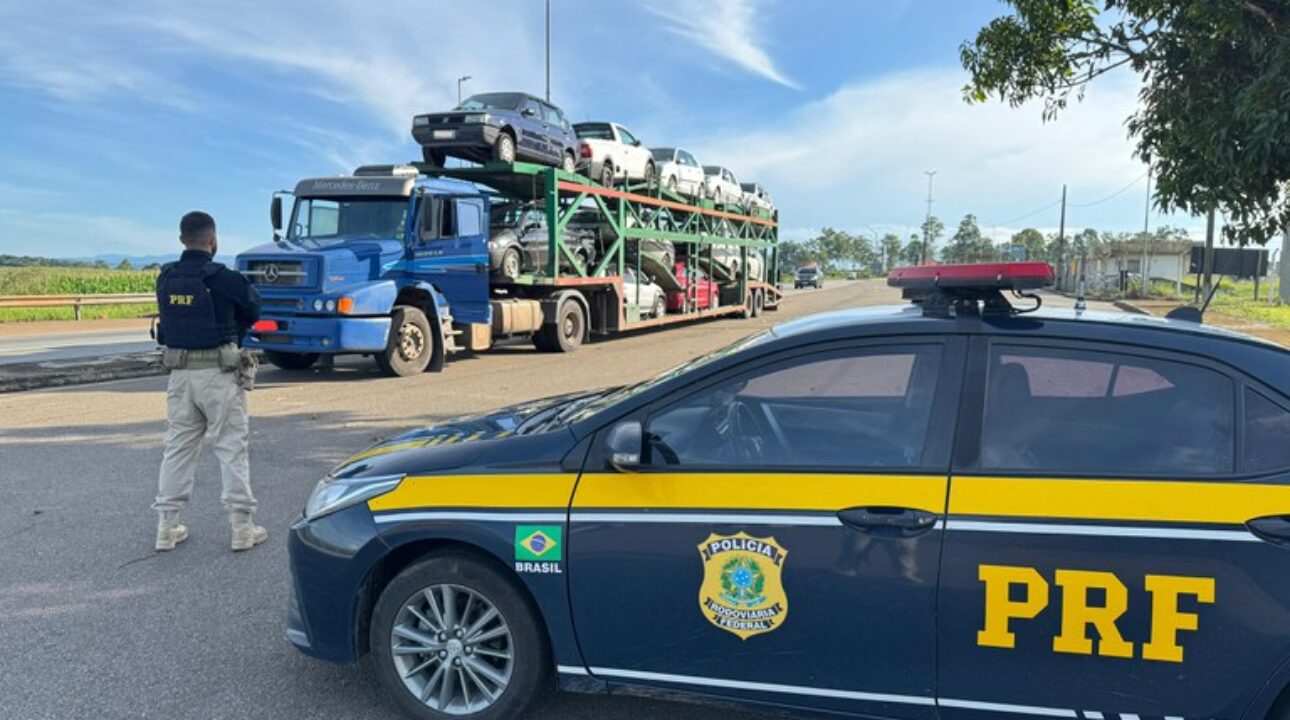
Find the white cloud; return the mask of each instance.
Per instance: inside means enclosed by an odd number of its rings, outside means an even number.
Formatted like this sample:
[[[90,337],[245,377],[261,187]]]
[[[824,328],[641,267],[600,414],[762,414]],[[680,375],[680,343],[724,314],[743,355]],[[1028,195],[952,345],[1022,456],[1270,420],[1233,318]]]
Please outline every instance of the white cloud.
[[[1039,107],[1012,108],[996,103],[969,106],[961,100],[962,70],[930,69],[898,73],[846,86],[828,96],[802,106],[779,121],[689,140],[703,163],[727,164],[741,180],[762,182],[772,192],[786,225],[855,229],[864,225],[916,228],[926,213],[927,178],[923,170],[936,170],[933,211],[951,232],[963,215],[973,212],[988,235],[994,223],[1007,223],[1049,204],[1053,207],[1025,219],[1025,224],[1056,226],[1062,183],[1069,185],[1067,227],[1127,230],[1142,227],[1143,187],[1093,207],[1077,208],[1116,192],[1143,174],[1146,167],[1134,158],[1124,122],[1136,105],[1136,85],[1132,76],[1109,77],[1092,89],[1084,102],[1068,109],[1056,122],[1043,123]],[[1175,218],[1174,225],[1189,225],[1186,218]],[[1153,226],[1169,218],[1153,216]]]
[[[762,45],[755,22],[763,16],[764,4],[761,0],[649,0],[645,6],[667,21],[674,32],[692,42],[697,46],[746,70],[787,87],[798,88],[797,84],[776,67],[775,63]]]

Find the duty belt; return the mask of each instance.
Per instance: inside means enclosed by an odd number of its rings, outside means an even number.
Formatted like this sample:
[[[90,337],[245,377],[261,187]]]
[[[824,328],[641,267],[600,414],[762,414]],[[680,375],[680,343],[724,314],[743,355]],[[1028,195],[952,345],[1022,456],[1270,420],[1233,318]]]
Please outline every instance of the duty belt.
[[[220,360],[221,348],[212,348],[208,349],[165,349],[162,353],[177,353],[178,357],[174,360],[175,364],[169,369],[184,369],[191,370],[217,368],[221,367]]]

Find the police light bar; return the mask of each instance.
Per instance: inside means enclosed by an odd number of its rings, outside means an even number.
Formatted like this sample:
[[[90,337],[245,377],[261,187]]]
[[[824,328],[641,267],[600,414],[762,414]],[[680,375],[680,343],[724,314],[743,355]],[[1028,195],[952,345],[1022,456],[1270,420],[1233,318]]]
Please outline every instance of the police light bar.
[[[890,271],[887,285],[909,291],[932,291],[938,289],[964,291],[1030,290],[1053,285],[1055,281],[1055,273],[1051,265],[1044,262],[1010,262],[1006,263],[937,265],[896,268]]]

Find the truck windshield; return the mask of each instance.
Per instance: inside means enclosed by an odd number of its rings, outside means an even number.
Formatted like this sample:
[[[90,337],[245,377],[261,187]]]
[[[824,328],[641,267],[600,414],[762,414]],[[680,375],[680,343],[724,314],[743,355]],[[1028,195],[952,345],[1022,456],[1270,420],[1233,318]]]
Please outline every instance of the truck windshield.
[[[512,110],[518,110],[526,97],[519,93],[486,93],[471,96],[459,105],[457,109],[462,110],[479,110],[492,108]]]
[[[404,198],[301,198],[296,203],[289,234],[291,239],[322,244],[331,244],[357,237],[397,239],[403,241],[406,230],[408,200]]]

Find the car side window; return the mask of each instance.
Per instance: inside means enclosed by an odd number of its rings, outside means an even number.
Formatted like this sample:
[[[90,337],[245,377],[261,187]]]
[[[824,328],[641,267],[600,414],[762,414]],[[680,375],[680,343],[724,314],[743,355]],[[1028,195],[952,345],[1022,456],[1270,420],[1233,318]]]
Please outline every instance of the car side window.
[[[546,122],[552,125],[558,126],[562,126],[563,120],[560,111],[549,105],[542,105],[542,111]]]
[[[1244,401],[1244,436],[1243,469],[1248,472],[1263,472],[1281,470],[1290,470],[1290,412],[1258,392],[1247,388]]]
[[[620,137],[620,141],[624,144],[631,145],[635,145],[637,141],[634,135],[625,128],[618,126],[618,133]]]
[[[479,235],[483,233],[483,205],[481,200],[475,199],[458,199],[456,203],[457,225],[457,235],[466,237]]]
[[[1233,381],[1219,372],[1186,363],[1113,353],[1067,349],[997,346],[990,351],[980,457],[982,470],[1037,471],[1046,473],[1118,475],[1157,474],[1196,476],[1232,473],[1235,453]]]
[[[659,469],[787,467],[824,468],[912,468],[921,466],[943,348],[932,344],[848,350],[789,359],[737,375],[652,413],[645,422],[645,464]]]
[[[679,151],[678,156],[681,164],[692,166],[698,166],[697,161],[687,151]]]

